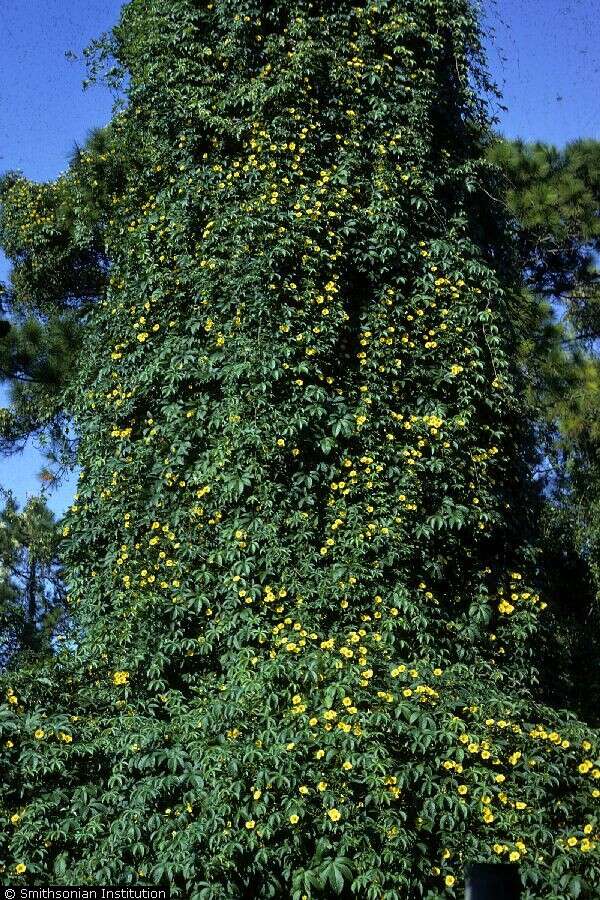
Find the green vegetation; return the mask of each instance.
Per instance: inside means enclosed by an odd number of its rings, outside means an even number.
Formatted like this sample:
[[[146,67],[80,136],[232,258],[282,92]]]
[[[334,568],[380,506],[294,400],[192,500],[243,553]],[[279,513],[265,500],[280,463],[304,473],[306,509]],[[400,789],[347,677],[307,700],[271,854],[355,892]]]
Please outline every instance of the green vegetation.
[[[539,431],[549,436],[558,425],[548,383],[582,384],[574,357],[561,354],[562,331],[548,322],[534,277],[522,283],[529,237],[519,231],[517,202],[498,203],[507,183],[488,157],[495,145],[480,93],[485,87],[477,21],[468,0],[410,0],[361,3],[131,0],[107,45],[127,82],[128,105],[55,184],[39,186],[15,177],[2,190],[2,241],[17,264],[12,302],[34,311],[45,298],[56,316],[82,312],[86,344],[43,408],[42,424],[74,416],[81,487],[62,526],[71,628],[66,647],[47,663],[5,675],[0,713],[0,857],[6,884],[169,884],[173,895],[200,899],[354,897],[389,900],[460,897],[465,862],[519,861],[529,900],[597,897],[600,881],[597,800],[600,795],[597,731],[560,706],[581,675],[570,671],[556,697],[535,687],[565,643],[553,649],[545,633],[538,541],[542,507],[548,528],[576,533],[544,507],[532,475],[540,457]],[[576,537],[567,563],[588,570]],[[545,556],[565,577],[569,566]]]
[[[42,498],[30,498],[21,512],[10,494],[0,515],[0,665],[14,671],[51,654],[53,639],[61,640],[66,612],[60,566],[57,560],[59,537],[54,517]]]

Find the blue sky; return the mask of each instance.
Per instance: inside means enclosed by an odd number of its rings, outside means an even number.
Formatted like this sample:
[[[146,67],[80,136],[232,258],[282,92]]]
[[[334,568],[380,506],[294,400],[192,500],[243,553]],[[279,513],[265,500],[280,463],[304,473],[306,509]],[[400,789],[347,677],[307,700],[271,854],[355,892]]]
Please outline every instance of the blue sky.
[[[85,73],[81,52],[89,42],[117,22],[121,0],[0,0],[0,34],[3,42],[0,63],[0,170],[19,169],[30,179],[43,180],[54,178],[64,169],[75,142],[82,143],[90,129],[109,121],[113,99],[107,90],[96,86],[85,92],[81,88]],[[506,136],[547,141],[560,146],[578,137],[600,138],[600,9],[596,0],[484,0],[487,27],[495,31],[487,45],[490,72],[503,92],[507,112],[498,111],[501,129]],[[20,501],[41,489],[36,475],[44,461],[32,446],[22,454],[0,461],[0,485],[12,489]],[[48,500],[58,514],[71,502],[76,478],[69,479]],[[0,280],[7,278],[7,262],[0,257]],[[77,55],[75,60],[65,58],[68,51]]]
[[[501,114],[501,129],[508,137],[520,137],[526,140],[543,140],[559,146],[580,137],[600,138],[600,3],[596,0],[483,0],[486,24],[495,31],[493,40],[488,41],[488,64],[494,79],[503,92],[507,112]]]

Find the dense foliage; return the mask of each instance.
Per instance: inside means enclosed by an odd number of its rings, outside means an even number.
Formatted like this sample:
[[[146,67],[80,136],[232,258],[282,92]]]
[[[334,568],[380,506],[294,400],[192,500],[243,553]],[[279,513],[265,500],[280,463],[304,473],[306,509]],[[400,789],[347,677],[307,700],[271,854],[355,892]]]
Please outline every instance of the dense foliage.
[[[76,418],[82,483],[63,530],[73,628],[69,645],[46,670],[5,679],[1,756],[0,857],[10,884],[170,883],[174,895],[201,898],[350,896],[391,900],[457,896],[466,861],[519,860],[529,898],[596,897],[599,887],[597,734],[570,714],[539,706],[531,697],[538,617],[545,605],[535,588],[529,507],[534,444],[511,309],[521,295],[520,264],[510,228],[493,197],[499,185],[482,155],[490,126],[473,86],[481,69],[478,26],[468,0],[378,0],[369,3],[131,0],[115,33],[112,50],[128,79],[129,106],[113,120],[110,154],[126,162],[104,231],[107,283],[89,314],[85,350],[64,402]]]

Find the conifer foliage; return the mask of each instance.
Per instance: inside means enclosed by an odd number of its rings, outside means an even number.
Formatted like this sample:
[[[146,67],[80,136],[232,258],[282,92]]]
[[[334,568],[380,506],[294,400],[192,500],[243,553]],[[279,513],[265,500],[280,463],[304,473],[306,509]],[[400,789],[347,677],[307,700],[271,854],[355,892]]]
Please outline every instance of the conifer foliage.
[[[69,427],[69,411],[64,408],[64,391],[77,368],[79,354],[85,344],[85,326],[88,312],[105,292],[108,266],[104,243],[104,232],[115,192],[121,185],[122,169],[109,126],[91,132],[84,147],[75,150],[68,170],[54,182],[43,184],[29,181],[18,172],[10,172],[0,177],[0,246],[12,264],[10,290],[0,284],[2,311],[8,318],[0,322],[0,379],[10,385],[10,407],[0,409],[0,452],[9,453],[21,448],[33,436],[41,438],[54,462],[67,466],[73,462],[74,442]]]
[[[509,239],[493,201],[493,177],[481,156],[489,124],[473,86],[481,67],[477,21],[467,0],[346,2],[229,0],[132,0],[114,33],[112,49],[128,81],[129,106],[113,120],[114,149],[128,163],[104,235],[110,271],[106,296],[91,314],[87,353],[69,400],[80,437],[81,485],[63,531],[74,636],[45,676],[7,683],[2,721],[2,792],[0,852],[9,884],[169,883],[174,895],[199,899],[350,896],[394,900],[460,896],[465,862],[519,860],[530,898],[595,897],[600,883],[594,798],[600,796],[596,737],[572,717],[536,706],[526,692],[536,664],[530,648],[543,602],[530,584],[526,484],[531,448],[508,306],[519,281]]]
[[[54,641],[62,639],[61,631],[65,616],[64,589],[61,578],[61,569],[56,557],[59,540],[58,526],[43,497],[31,497],[20,512],[12,495],[8,494],[4,507],[0,513],[0,670],[15,668],[51,655]]]

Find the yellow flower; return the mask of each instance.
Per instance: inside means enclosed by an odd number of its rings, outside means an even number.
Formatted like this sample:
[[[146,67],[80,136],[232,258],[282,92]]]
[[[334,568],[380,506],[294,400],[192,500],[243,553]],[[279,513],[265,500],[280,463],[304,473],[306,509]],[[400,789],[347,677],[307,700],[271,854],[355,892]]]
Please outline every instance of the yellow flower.
[[[455,883],[455,877],[451,875],[447,875],[445,878],[445,885],[448,887],[452,887]]]
[[[299,793],[301,793],[303,795],[307,795],[309,792],[309,788],[306,786],[303,785],[299,787]]]
[[[129,678],[129,671],[116,671],[113,675],[113,683],[116,685],[122,685],[127,683]]]
[[[571,847],[576,846],[577,842],[577,838],[574,836],[570,836],[567,840],[567,845]]]
[[[333,808],[329,810],[327,814],[332,821],[335,822],[339,821],[341,817],[341,814],[338,809],[334,808]]]
[[[321,792],[326,790],[327,786],[327,782],[323,781],[322,781],[318,783],[317,788]]]
[[[345,761],[342,765],[342,768],[347,771],[351,770],[353,768],[353,764],[349,761]]]
[[[261,796],[262,795],[262,791],[260,789],[256,789],[253,793],[253,798],[254,800],[258,800]]]
[[[289,819],[290,823],[294,825],[298,823],[299,819],[299,815],[294,814],[289,817]]]
[[[12,815],[10,820],[13,825],[15,825],[20,821],[21,817],[19,814],[16,813]]]
[[[509,855],[509,860],[512,862],[517,862],[520,858],[520,853],[517,851],[512,851]]]
[[[34,734],[34,737],[39,740],[43,739],[45,736],[45,731],[42,729],[37,729]]]
[[[251,830],[255,828],[255,824],[256,824],[254,820],[247,820],[245,824],[246,829]]]
[[[18,863],[15,868],[15,872],[18,874],[23,874],[26,870],[27,866],[23,863]]]
[[[465,785],[459,785],[457,790],[459,794],[465,796],[468,792],[468,787]]]

